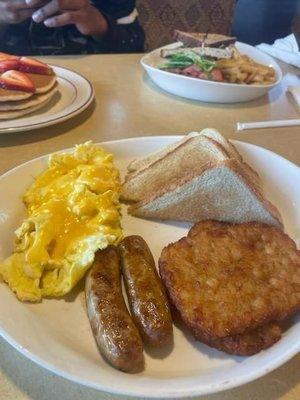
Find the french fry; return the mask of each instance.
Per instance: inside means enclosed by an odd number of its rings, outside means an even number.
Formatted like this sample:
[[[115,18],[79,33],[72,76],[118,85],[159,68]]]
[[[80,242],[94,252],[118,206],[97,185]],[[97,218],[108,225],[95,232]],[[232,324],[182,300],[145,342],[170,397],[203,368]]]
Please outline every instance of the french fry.
[[[270,84],[276,81],[276,76],[275,71],[273,68],[261,64],[252,60],[249,56],[241,54],[235,47],[232,47],[232,59],[222,59],[218,60],[217,66],[221,71],[226,81],[231,83],[248,84]]]
[[[255,77],[256,73],[256,72],[255,68],[254,70],[251,70],[253,71],[249,73],[247,78],[245,80],[246,83],[248,83],[252,82],[254,77]]]
[[[264,79],[263,75],[259,74],[256,74],[253,79],[252,81],[254,82],[261,83],[265,80]]]

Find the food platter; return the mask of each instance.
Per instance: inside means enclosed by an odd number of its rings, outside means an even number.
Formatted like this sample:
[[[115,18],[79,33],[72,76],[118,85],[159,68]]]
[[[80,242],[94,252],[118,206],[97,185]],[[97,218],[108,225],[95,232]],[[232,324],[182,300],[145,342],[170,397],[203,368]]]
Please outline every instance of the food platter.
[[[94,91],[90,82],[83,76],[71,70],[62,67],[52,66],[54,71],[57,76],[58,87],[58,91],[50,101],[50,102],[38,110],[32,113],[16,119],[0,121],[0,134],[4,134],[27,131],[57,124],[71,118],[85,110],[90,104],[94,97]]]
[[[100,356],[93,338],[86,313],[82,283],[78,285],[70,294],[61,299],[44,300],[37,304],[20,303],[5,284],[1,284],[0,327],[0,335],[25,356],[42,366],[68,379],[100,390],[129,395],[162,398],[179,398],[216,392],[234,387],[258,378],[282,364],[299,351],[300,318],[294,319],[281,340],[269,349],[247,358],[230,356],[194,341],[188,333],[175,326],[174,344],[163,351],[146,350],[146,363],[144,371],[134,374],[126,374],[113,369]],[[294,183],[299,182],[300,174],[299,168],[276,154],[256,146],[240,142],[233,142],[246,161],[258,171],[262,178],[267,196],[278,208],[282,214],[287,233],[295,240],[299,239],[300,213],[300,187]],[[2,194],[0,201],[0,233],[1,237],[0,258],[8,256],[12,249],[14,230],[22,219],[24,209],[20,199],[26,188],[32,183],[32,179],[46,167],[48,157],[44,156],[26,163],[8,172],[0,178],[0,186]],[[157,261],[163,246],[186,235],[189,225],[182,223],[148,221],[128,216],[124,207],[122,223],[126,235],[138,234],[145,238]],[[179,139],[179,136],[154,137],[131,139],[102,143],[105,149],[115,154],[115,161],[123,176],[127,165],[134,158],[145,155]]]
[[[274,68],[276,72],[276,82],[266,85],[245,85],[230,83],[210,81],[176,74],[156,68],[163,60],[160,56],[161,49],[174,49],[178,47],[178,42],[155,50],[150,53],[145,55],[141,60],[141,64],[149,76],[156,85],[167,92],[182,97],[194,100],[217,103],[228,103],[245,102],[263,96],[271,89],[279,84],[282,78],[282,73],[280,67],[274,59],[252,46],[241,42],[236,42],[235,46],[241,54],[245,54],[257,62]]]

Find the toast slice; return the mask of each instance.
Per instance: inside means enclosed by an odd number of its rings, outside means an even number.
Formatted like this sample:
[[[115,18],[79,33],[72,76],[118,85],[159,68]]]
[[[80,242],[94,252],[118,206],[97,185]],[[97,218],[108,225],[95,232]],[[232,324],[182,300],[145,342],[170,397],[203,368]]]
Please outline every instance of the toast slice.
[[[188,47],[197,47],[202,46],[203,42],[204,42],[206,46],[211,47],[218,47],[222,45],[228,46],[235,43],[237,37],[230,37],[225,35],[209,33],[208,34],[204,33],[188,32],[178,30],[174,30],[174,40],[181,42]]]
[[[222,135],[216,130],[212,128],[206,128],[199,132],[191,132],[178,141],[169,145],[162,149],[145,157],[134,160],[130,163],[127,169],[131,172],[139,170],[148,166],[152,163],[163,157],[170,152],[176,149],[180,145],[191,138],[199,135],[203,135],[214,140],[223,146],[227,152],[232,158],[236,158],[242,162],[242,158],[241,156],[233,145]]]
[[[211,128],[207,128],[199,132],[192,132],[185,136],[180,140],[167,146],[161,150],[143,158],[137,159],[131,162],[128,167],[128,171],[132,172],[139,171],[148,167],[153,163],[161,159],[168,154],[171,153],[181,145],[192,138],[197,136],[202,135],[216,142],[223,147],[227,154],[231,158],[235,158],[241,162],[243,168],[246,175],[253,183],[257,190],[261,191],[261,183],[259,175],[247,164],[243,162],[243,160],[241,156],[234,146],[222,135],[216,130]],[[130,174],[126,177],[126,181],[135,175]]]
[[[278,227],[282,227],[280,214],[275,207],[264,198],[262,194],[245,175],[240,162],[235,159],[225,159],[217,163],[207,163],[186,171],[177,180],[165,179],[168,183],[147,191],[141,200],[127,209],[131,215],[144,218],[153,218],[195,222],[209,219],[237,223],[257,221]]]
[[[165,187],[170,182],[177,182],[183,175],[206,165],[212,166],[216,163],[229,159],[229,155],[222,146],[206,137],[201,135],[197,135],[191,137],[183,142],[173,150],[168,152],[161,158],[153,162],[149,166],[128,175],[122,187],[121,195],[121,199],[126,202],[137,202],[149,196],[153,193],[157,193]]]
[[[258,174],[255,170],[250,167],[250,165],[244,162],[242,157],[233,144],[231,144],[227,138],[226,138],[216,130],[211,128],[206,128],[201,131],[200,134],[205,136],[217,142],[223,146],[230,157],[239,160],[242,164],[246,175],[253,183],[256,187],[256,189],[261,191],[261,182],[260,178]]]
[[[154,162],[155,162],[174,150],[182,144],[184,143],[192,137],[198,136],[200,132],[190,132],[190,133],[186,135],[181,139],[163,148],[163,149],[153,153],[145,157],[136,159],[131,162],[128,166],[127,169],[129,172],[133,172],[147,167]]]
[[[243,161],[241,156],[234,146],[230,143],[228,139],[227,139],[215,129],[211,128],[204,128],[200,133],[200,135],[203,135],[209,138],[214,140],[223,146],[231,158],[235,158],[240,161]]]

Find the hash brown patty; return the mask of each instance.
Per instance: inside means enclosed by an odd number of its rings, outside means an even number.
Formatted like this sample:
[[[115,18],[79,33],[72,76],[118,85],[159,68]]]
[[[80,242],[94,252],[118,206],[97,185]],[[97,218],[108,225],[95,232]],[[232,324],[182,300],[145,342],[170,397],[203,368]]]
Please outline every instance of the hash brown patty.
[[[282,333],[281,327],[275,323],[270,323],[263,326],[239,335],[229,336],[222,338],[218,338],[203,334],[194,338],[209,346],[214,347],[219,350],[230,354],[244,356],[250,356],[270,347],[281,339]],[[181,318],[181,317],[176,308],[170,302],[171,306],[173,320],[180,324],[185,325]]]
[[[249,356],[257,353],[264,349],[268,348],[277,342],[281,337],[281,330],[279,326],[275,323],[271,323],[255,329],[246,333],[234,336],[230,336],[223,338],[215,338],[203,335],[200,337],[196,337],[196,339],[210,346],[218,349],[227,353],[236,355],[245,356]]]
[[[283,231],[278,228],[257,222],[234,224],[209,220],[199,222],[192,227],[187,236],[163,249],[159,262],[160,274],[168,292],[170,300],[179,312],[181,318],[196,338],[207,337],[212,341],[218,339],[242,334],[273,321],[280,320],[300,310],[300,253],[297,249],[295,243]]]

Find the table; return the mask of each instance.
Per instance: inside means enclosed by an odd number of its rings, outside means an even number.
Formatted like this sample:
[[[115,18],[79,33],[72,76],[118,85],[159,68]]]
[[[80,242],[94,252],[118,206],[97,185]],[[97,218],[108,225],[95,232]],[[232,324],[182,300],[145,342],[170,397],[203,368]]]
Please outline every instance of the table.
[[[139,64],[140,55],[113,55],[69,56],[46,58],[47,62],[74,69],[88,78],[95,88],[96,99],[94,103],[87,111],[71,120],[56,126],[25,133],[11,134],[0,136],[0,174],[30,159],[89,140],[97,142],[139,136],[179,134],[212,126],[229,138],[241,140],[267,148],[300,165],[300,128],[296,127],[235,132],[236,122],[294,118],[299,118],[299,109],[286,94],[287,85],[300,85],[300,70],[281,63],[284,76],[281,86],[273,89],[268,95],[252,102],[228,105],[200,103],[171,96],[155,87],[144,74]],[[118,397],[83,387],[65,380],[52,374],[29,361],[0,339],[0,400],[70,400],[106,400]],[[298,400],[300,396],[300,354],[279,369],[256,381],[229,391],[213,395],[201,397],[202,400],[262,400]]]

